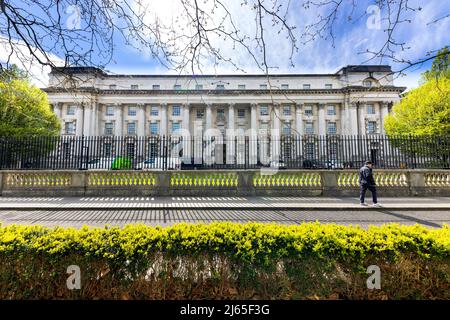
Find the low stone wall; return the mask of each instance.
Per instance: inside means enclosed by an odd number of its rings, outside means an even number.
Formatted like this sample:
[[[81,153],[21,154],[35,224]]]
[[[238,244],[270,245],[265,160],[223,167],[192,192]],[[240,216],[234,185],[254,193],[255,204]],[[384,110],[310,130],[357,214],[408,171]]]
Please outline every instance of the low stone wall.
[[[0,171],[0,192],[2,196],[248,196],[252,195],[267,196],[357,196],[359,188],[358,175],[357,170],[281,170],[274,174],[263,170],[228,170],[224,171],[214,170],[174,171],[51,171],[47,170],[33,171]],[[380,196],[450,196],[450,170],[375,170],[375,176]]]

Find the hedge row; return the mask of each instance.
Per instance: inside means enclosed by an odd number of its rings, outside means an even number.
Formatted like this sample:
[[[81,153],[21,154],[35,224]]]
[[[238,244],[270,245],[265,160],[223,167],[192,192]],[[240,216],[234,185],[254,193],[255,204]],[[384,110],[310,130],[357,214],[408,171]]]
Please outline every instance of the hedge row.
[[[407,298],[450,299],[450,227],[446,226],[440,229],[429,229],[418,226],[389,225],[366,229],[327,224],[307,223],[296,226],[251,223],[247,224],[214,223],[210,224],[181,224],[166,228],[137,225],[118,227],[72,229],[59,227],[51,229],[39,226],[0,226],[0,299],[72,298],[145,299],[323,299],[403,299]],[[81,271],[81,289],[69,290],[66,283],[68,276],[66,272],[69,265],[78,265]],[[381,289],[367,289],[368,265],[378,265],[381,270]]]

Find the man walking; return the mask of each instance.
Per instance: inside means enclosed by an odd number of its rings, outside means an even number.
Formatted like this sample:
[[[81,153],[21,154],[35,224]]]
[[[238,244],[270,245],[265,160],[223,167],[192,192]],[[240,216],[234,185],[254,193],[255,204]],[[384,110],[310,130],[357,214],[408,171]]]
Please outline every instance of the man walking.
[[[364,166],[360,168],[359,174],[360,190],[360,202],[361,206],[368,206],[365,202],[365,197],[367,188],[372,194],[373,206],[377,207],[381,206],[377,203],[377,196],[375,180],[372,173],[373,163],[369,161],[366,161]]]

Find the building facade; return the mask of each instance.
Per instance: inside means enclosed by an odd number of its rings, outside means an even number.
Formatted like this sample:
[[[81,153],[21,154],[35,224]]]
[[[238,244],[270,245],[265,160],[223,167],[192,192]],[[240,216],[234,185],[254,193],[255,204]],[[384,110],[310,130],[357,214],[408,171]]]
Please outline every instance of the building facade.
[[[226,136],[227,132],[238,134],[268,134],[278,131],[280,135],[360,135],[384,133],[383,118],[388,114],[393,103],[397,102],[405,88],[394,86],[390,66],[347,66],[332,74],[284,74],[267,76],[263,75],[208,75],[190,76],[168,75],[111,75],[90,67],[77,67],[52,70],[50,77],[49,87],[45,89],[55,112],[62,122],[62,135],[94,136],[111,135],[119,136],[134,135],[140,136],[159,135],[169,135],[180,129],[188,130],[191,135],[205,135],[212,128]]]

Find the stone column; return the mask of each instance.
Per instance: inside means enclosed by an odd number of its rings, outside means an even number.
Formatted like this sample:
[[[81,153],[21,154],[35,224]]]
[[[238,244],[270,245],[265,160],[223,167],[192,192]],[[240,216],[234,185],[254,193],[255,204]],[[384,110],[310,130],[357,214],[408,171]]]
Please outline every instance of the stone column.
[[[212,128],[212,106],[211,104],[207,104],[206,107],[206,115],[205,131]]]
[[[120,104],[115,104],[116,123],[115,124],[115,135],[118,136],[122,136],[123,134],[123,106]]]
[[[61,126],[61,132],[64,132],[64,123],[62,117],[62,113],[63,103],[57,102],[59,103],[54,104],[54,112],[57,117],[59,122],[60,122]]]
[[[381,102],[379,103],[380,109],[380,124],[381,128],[380,132],[383,134],[387,133],[385,131],[384,125],[385,123],[385,118],[388,114],[388,103],[386,102]]]
[[[137,135],[143,137],[141,136],[145,136],[146,120],[145,104],[139,104],[137,105],[138,111],[137,112],[138,117],[137,130]]]
[[[304,133],[303,125],[302,112],[302,105],[298,102],[295,107],[295,120],[296,128],[295,126],[296,133],[295,144],[296,154],[299,158],[302,154],[302,140],[301,140]]]
[[[252,164],[256,164],[258,159],[257,150],[259,149],[257,148],[258,142],[258,130],[257,109],[257,104],[252,102],[251,107],[251,133],[249,137],[249,145],[250,143],[249,150],[249,163]]]
[[[347,120],[350,125],[349,132],[349,134],[354,135],[358,135],[358,110],[356,104],[357,103],[351,103],[349,106],[348,111],[349,114]]]
[[[273,105],[273,127],[271,131],[271,160],[276,161],[280,160],[279,159],[280,153],[280,143],[281,145],[280,138],[281,133],[280,130],[280,106],[278,103]]]
[[[357,132],[361,135],[365,135],[367,134],[366,129],[365,120],[365,116],[364,118],[365,112],[366,104],[361,104],[361,103],[356,107],[358,108],[357,112],[358,118],[358,122],[359,132]]]
[[[190,115],[189,104],[184,104],[183,107],[183,113],[182,128],[190,132]]]
[[[195,138],[191,135],[190,126],[190,113],[189,104],[185,103],[184,105],[183,103],[183,113],[182,126],[183,132],[182,137],[183,135],[183,161],[186,163],[192,163],[192,140],[190,140]],[[194,154],[194,158],[195,158],[195,154]],[[195,153],[195,149],[194,152]],[[194,160],[195,163],[195,159]]]
[[[76,136],[82,136],[83,134],[83,123],[84,113],[83,106],[84,105],[80,104],[77,106],[76,115]]]
[[[90,104],[84,104],[84,120],[83,118],[84,123],[83,128],[83,132],[84,136],[90,136],[92,135],[90,129],[91,131],[92,112],[92,105]]]
[[[326,130],[325,111],[325,104],[321,103],[318,106],[318,134],[322,136],[326,135],[327,131]]]
[[[165,136],[168,134],[167,129],[167,125],[168,121],[167,116],[167,105],[168,104],[164,103],[160,105],[161,112],[160,123],[160,134],[161,136]]]
[[[97,102],[95,100],[92,104],[91,116],[90,131],[91,135],[96,136],[100,135],[99,134],[98,129],[98,112],[99,106]]]
[[[295,106],[295,125],[296,135],[303,135],[303,129],[302,110],[302,104],[298,103]]]
[[[234,130],[235,128],[234,103],[230,103],[228,106],[228,113],[226,139],[227,139],[226,144],[226,162],[227,164],[231,164],[235,162],[235,134]]]

